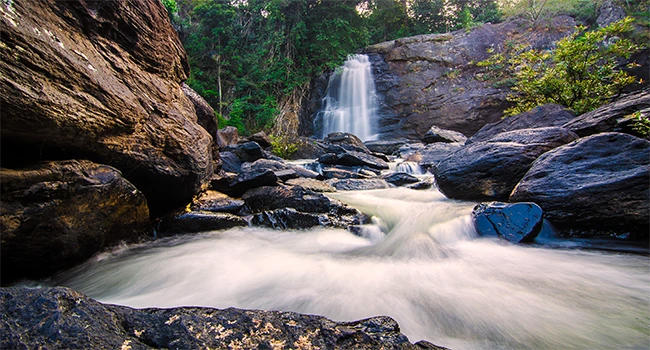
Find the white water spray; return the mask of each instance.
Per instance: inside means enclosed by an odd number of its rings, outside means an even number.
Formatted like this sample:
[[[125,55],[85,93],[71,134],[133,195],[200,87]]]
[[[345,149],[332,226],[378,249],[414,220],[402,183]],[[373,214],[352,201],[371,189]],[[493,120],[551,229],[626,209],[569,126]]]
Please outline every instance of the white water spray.
[[[321,131],[320,138],[334,132],[347,132],[355,135],[364,141],[375,139],[376,135],[377,111],[378,107],[374,81],[371,70],[371,64],[367,55],[351,55],[341,68],[336,71],[330,78],[326,95],[323,99],[323,108],[318,113],[315,119],[315,129]]]

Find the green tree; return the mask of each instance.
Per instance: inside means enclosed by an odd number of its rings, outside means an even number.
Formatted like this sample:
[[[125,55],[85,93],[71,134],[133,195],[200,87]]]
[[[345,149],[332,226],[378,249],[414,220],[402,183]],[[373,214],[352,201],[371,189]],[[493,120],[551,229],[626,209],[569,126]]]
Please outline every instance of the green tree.
[[[621,92],[622,88],[634,82],[636,79],[621,69],[620,59],[627,59],[640,48],[630,40],[623,37],[624,33],[631,31],[633,20],[629,17],[597,30],[589,31],[583,26],[579,26],[573,34],[557,42],[555,49],[551,51],[525,50],[506,58],[503,54],[497,54],[478,65],[488,67],[502,64],[515,81],[509,100],[514,103],[513,107],[505,111],[505,115],[513,115],[547,103],[557,103],[573,109],[576,113],[581,114],[594,109],[606,103],[613,97]]]

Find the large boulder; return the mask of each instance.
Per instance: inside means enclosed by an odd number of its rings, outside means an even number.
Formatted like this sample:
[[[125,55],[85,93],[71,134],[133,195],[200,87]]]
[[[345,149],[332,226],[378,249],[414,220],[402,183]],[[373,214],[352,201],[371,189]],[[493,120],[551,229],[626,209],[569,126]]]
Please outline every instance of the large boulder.
[[[272,210],[286,208],[292,208],[303,212],[316,213],[324,213],[329,211],[333,201],[322,194],[297,186],[265,186],[252,189],[247,191],[242,198],[245,202],[247,207],[251,212],[255,213],[268,210]]]
[[[639,112],[646,117],[650,117],[650,90],[646,89],[625,96],[601,107],[576,117],[564,124],[564,127],[571,130],[582,137],[604,132],[621,132],[639,136],[638,132],[633,127],[634,118],[632,116],[635,112]]]
[[[484,141],[491,139],[496,135],[503,132],[524,129],[531,129],[545,127],[560,127],[574,118],[575,114],[564,107],[556,104],[548,104],[536,107],[528,111],[509,117],[507,117],[497,122],[488,124],[484,126],[475,134],[467,140],[468,145],[470,143]]]
[[[475,227],[478,233],[482,236],[488,236],[498,237],[512,243],[531,242],[535,239],[542,229],[543,219],[543,212],[541,208],[534,203],[511,203],[494,202],[490,203],[481,203],[475,206],[472,213]]]
[[[235,348],[258,349],[284,348],[309,349],[414,349],[445,349],[424,341],[412,345],[406,336],[400,333],[398,324],[392,318],[381,316],[350,322],[335,322],[321,316],[305,315],[291,312],[273,311],[243,310],[231,308],[222,310],[202,307],[190,307],[163,309],[135,309],[123,306],[102,304],[82,294],[67,288],[2,288],[0,292],[0,311],[3,316],[0,320],[1,349],[35,349],[39,348],[66,349],[169,349],[181,347],[185,349],[218,349]]]
[[[463,147],[463,145],[459,143],[436,143],[434,144],[430,144],[425,147],[420,149],[416,151],[419,156],[417,159],[417,163],[423,168],[428,170],[433,168],[436,164],[442,160],[447,158],[451,154],[457,151]]]
[[[242,200],[230,197],[225,194],[216,191],[208,190],[193,200],[190,206],[190,210],[197,211],[223,212],[235,214],[241,210],[244,204]]]
[[[243,217],[228,213],[221,212],[205,211],[198,210],[198,211],[183,212],[175,214],[171,214],[163,218],[159,223],[157,227],[157,237],[164,237],[177,234],[184,234],[219,230],[223,230],[235,227],[244,227],[248,226],[248,222]]]
[[[389,168],[388,163],[384,160],[367,153],[352,151],[345,151],[342,153],[337,154],[333,153],[329,153],[325,154],[317,159],[320,163],[332,165],[355,166],[360,166],[380,170]]]
[[[183,93],[190,99],[196,111],[197,121],[199,125],[205,129],[212,138],[211,146],[213,159],[214,163],[213,167],[215,172],[219,171],[221,167],[221,163],[219,155],[219,147],[216,141],[218,132],[218,124],[214,109],[209,104],[206,100],[190,87],[183,82],[182,87]]]
[[[447,143],[453,143],[457,142],[459,143],[463,143],[468,139],[463,134],[452,130],[448,130],[440,128],[434,125],[429,130],[422,139],[422,142],[427,143],[440,143],[438,142]]]
[[[60,1],[14,1],[4,4],[0,18],[0,86],[2,157],[4,166],[44,159],[86,158],[99,163],[109,164],[120,170],[128,180],[144,193],[152,210],[156,213],[187,204],[208,180],[213,171],[210,136],[197,122],[195,107],[183,91],[182,82],[187,79],[189,69],[185,52],[161,2],[156,0],[88,1],[79,0]]]
[[[560,229],[574,229],[580,231],[610,232],[619,234],[628,233],[647,237],[650,214],[650,142],[630,135],[619,133],[604,133],[587,137],[547,152],[536,161],[514,190],[510,198],[510,202],[535,202],[541,206],[547,218]]]
[[[122,177],[119,171],[109,166],[83,161],[70,160],[43,163],[31,168],[18,170],[0,169],[1,198],[0,213],[2,276],[3,283],[22,277],[44,277],[82,262],[105,247],[123,241],[134,241],[144,236],[149,222],[149,213],[144,195]]]
[[[370,152],[361,140],[355,135],[349,133],[341,132],[335,132],[329,134],[324,138],[324,142],[327,144],[340,146],[346,150],[361,152],[369,153]]]
[[[439,189],[449,198],[472,200],[507,200],[511,192],[528,170],[535,159],[545,152],[575,140],[577,136],[566,129],[555,127],[544,128],[515,130],[498,134],[488,141],[473,143],[467,145],[435,165],[433,169]]]
[[[227,146],[222,149],[225,152],[230,152],[237,156],[242,162],[253,162],[259,159],[266,158],[266,157],[260,145],[253,141],[249,141],[244,143],[232,145]]]

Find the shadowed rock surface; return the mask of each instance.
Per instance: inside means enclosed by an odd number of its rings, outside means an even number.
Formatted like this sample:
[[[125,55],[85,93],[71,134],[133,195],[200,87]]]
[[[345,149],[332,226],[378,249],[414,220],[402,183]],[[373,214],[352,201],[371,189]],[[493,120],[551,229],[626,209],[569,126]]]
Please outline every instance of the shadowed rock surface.
[[[2,157],[4,166],[44,159],[60,159],[83,158],[115,167],[146,196],[150,207],[155,213],[185,205],[209,178],[213,170],[210,135],[197,123],[195,107],[180,87],[188,74],[187,57],[162,4],[155,0],[89,1],[48,1],[13,1],[2,6],[0,33],[3,48],[0,52],[0,102],[2,106]]]
[[[562,106],[555,104],[547,104],[542,106],[536,107],[529,111],[505,118],[497,122],[485,125],[474,135],[467,140],[467,144],[477,142],[489,140],[499,133],[523,129],[529,129],[545,127],[560,127],[574,118],[575,114]]]
[[[439,189],[449,198],[472,200],[507,200],[511,192],[528,170],[535,159],[544,153],[552,149],[576,140],[578,136],[565,129],[557,127],[549,127],[533,129],[522,129],[500,133],[486,141],[468,144],[435,165],[433,169]]]
[[[47,276],[57,271],[71,267],[86,260],[103,248],[121,241],[134,241],[143,237],[149,223],[149,213],[145,197],[114,168],[85,161],[59,161],[43,163],[30,169],[12,170],[4,168],[0,169],[1,200],[0,211],[0,227],[2,234],[1,254],[2,260],[2,281],[8,282],[15,278],[30,277],[35,278]]]
[[[629,94],[609,104],[607,104],[590,112],[585,113],[577,117],[562,126],[570,130],[582,137],[604,132],[621,132],[639,136],[638,132],[633,129],[632,124],[633,120],[631,116],[634,112],[639,112],[646,117],[650,116],[650,90],[646,89],[633,93]]]
[[[380,316],[353,322],[335,322],[320,316],[305,315],[289,312],[188,307],[165,309],[136,309],[120,306],[102,304],[68,288],[47,288],[39,289],[17,288],[1,288],[0,293],[0,310],[3,316],[0,321],[1,349],[57,348],[62,349],[159,349],[163,348],[204,349],[231,349],[235,348],[258,349],[284,348],[327,349],[445,349],[424,341],[413,344],[401,333],[398,325],[392,318]]]
[[[629,233],[643,237],[648,237],[648,224],[650,216],[650,142],[630,135],[619,133],[604,133],[587,137],[547,152],[536,161],[514,190],[510,198],[510,202],[535,202],[544,210],[546,218],[559,228],[605,233],[609,232],[620,234]]]
[[[177,214],[171,214],[162,219],[158,227],[158,236],[163,237],[175,234],[183,234],[217,230],[223,230],[235,227],[244,227],[249,225],[244,218],[233,214],[223,212],[203,211],[199,210],[197,211],[184,212]]]

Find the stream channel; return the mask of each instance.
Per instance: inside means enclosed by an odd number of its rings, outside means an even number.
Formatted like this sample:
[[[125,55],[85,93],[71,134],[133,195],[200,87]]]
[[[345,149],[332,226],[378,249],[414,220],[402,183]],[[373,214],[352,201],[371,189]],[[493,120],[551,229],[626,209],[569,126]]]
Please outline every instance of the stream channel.
[[[478,237],[471,220],[471,211],[476,203],[448,199],[435,189],[421,190],[391,188],[382,190],[339,192],[327,194],[373,216],[373,224],[365,226],[360,237],[342,229],[317,228],[301,231],[282,231],[258,227],[241,228],[168,238],[140,245],[125,246],[98,255],[86,263],[57,277],[53,284],[68,286],[102,302],[141,308],[152,307],[201,306],[291,311],[322,315],[335,320],[355,320],[377,315],[389,315],[399,322],[402,331],[413,342],[423,339],[454,349],[510,349],[533,348],[564,349],[647,349],[650,345],[650,258],[645,254],[587,249],[588,241],[553,238],[552,230],[545,229],[532,245],[514,245],[495,239]]]

